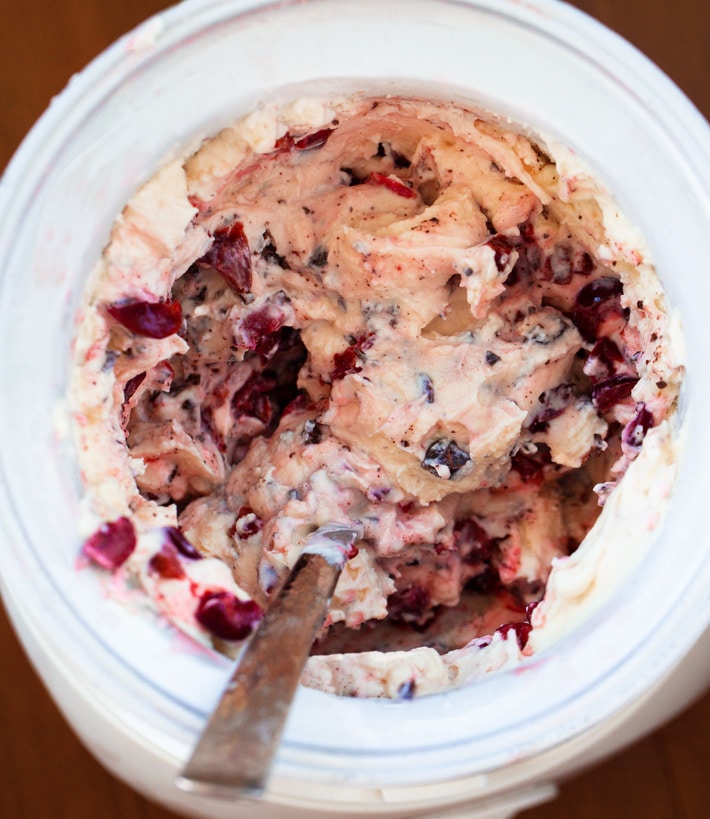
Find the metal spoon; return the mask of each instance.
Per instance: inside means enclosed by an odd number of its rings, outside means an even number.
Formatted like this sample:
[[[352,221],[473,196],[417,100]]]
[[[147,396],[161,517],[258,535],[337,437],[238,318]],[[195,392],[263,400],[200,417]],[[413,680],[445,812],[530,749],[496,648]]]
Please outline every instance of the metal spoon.
[[[332,594],[346,560],[348,551],[358,536],[356,531],[343,525],[327,524],[311,535],[285,583],[268,609],[247,646],[188,762],[175,783],[182,790],[200,795],[233,798],[240,795],[259,795],[263,792],[297,686],[314,640],[325,618]]]

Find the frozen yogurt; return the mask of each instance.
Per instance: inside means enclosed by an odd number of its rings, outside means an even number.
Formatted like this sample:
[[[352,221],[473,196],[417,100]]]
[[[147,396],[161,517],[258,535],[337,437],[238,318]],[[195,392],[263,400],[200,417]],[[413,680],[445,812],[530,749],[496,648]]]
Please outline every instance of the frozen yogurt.
[[[639,561],[672,487],[677,448],[675,413],[682,373],[681,339],[643,240],[621,215],[612,198],[572,152],[505,119],[451,100],[357,96],[266,105],[165,166],[126,205],[86,289],[78,316],[69,404],[86,493],[83,553],[104,570],[141,587],[159,613],[197,641],[233,653],[249,635],[313,529],[331,521],[354,526],[360,535],[337,586],[325,626],[306,668],[303,683],[343,695],[406,697],[456,686],[542,651],[598,607]]]

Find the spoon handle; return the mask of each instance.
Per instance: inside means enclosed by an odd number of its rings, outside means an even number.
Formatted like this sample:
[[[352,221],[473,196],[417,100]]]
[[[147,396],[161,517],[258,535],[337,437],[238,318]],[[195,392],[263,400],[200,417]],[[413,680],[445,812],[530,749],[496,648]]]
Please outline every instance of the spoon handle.
[[[241,794],[259,795],[263,792],[297,686],[314,640],[325,618],[334,588],[346,559],[347,548],[354,542],[357,533],[343,526],[329,525],[314,533],[250,640],[187,764],[175,782],[180,789],[201,795],[233,798]]]

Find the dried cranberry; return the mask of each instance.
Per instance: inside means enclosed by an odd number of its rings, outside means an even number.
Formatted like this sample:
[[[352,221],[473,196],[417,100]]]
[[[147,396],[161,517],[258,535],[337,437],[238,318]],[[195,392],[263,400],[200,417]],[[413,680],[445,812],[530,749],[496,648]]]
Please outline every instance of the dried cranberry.
[[[155,339],[165,338],[175,333],[181,328],[183,319],[181,306],[179,302],[160,302],[133,301],[120,304],[112,304],[107,306],[107,312],[117,321],[134,334]]]
[[[247,505],[243,505],[238,512],[235,520],[234,531],[239,537],[246,538],[253,536],[262,530],[264,524],[262,519],[254,512],[252,508]]]
[[[652,414],[646,407],[644,403],[639,403],[635,417],[624,427],[622,434],[622,441],[625,445],[634,449],[640,448],[647,432],[654,424],[654,419]]]
[[[232,411],[236,420],[244,416],[256,418],[267,426],[272,418],[274,409],[268,395],[276,385],[276,379],[263,374],[254,374],[247,381],[234,395],[232,399]]]
[[[499,272],[502,272],[509,262],[514,245],[510,237],[498,234],[489,238],[486,243],[487,246],[492,248],[494,252],[494,257],[496,266]]]
[[[610,276],[604,276],[590,282],[579,291],[576,298],[576,306],[583,308],[597,307],[606,302],[621,295],[623,288],[621,281],[618,278]]]
[[[234,329],[234,340],[237,346],[250,350],[256,350],[260,347],[271,347],[277,343],[278,339],[272,336],[282,327],[285,317],[283,311],[279,308],[272,304],[267,304],[245,315],[238,323]]]
[[[160,551],[154,554],[150,559],[148,563],[148,571],[158,576],[163,579],[180,579],[184,577],[185,573],[176,549],[171,543],[164,543],[161,547]]]
[[[114,570],[121,566],[128,558],[134,550],[136,545],[136,536],[134,527],[130,519],[124,516],[110,522],[103,523],[83,544],[83,553],[104,569]]]
[[[142,372],[128,380],[124,386],[124,402],[128,402],[133,395],[146,378],[146,372]]]
[[[228,641],[238,641],[247,637],[262,617],[261,607],[254,600],[242,601],[230,592],[223,590],[206,592],[201,596],[194,618],[207,630],[216,637]]]
[[[635,385],[639,380],[638,376],[620,374],[612,376],[600,382],[592,387],[592,401],[597,410],[602,414],[608,412],[611,408],[629,397]]]
[[[520,236],[523,242],[529,244],[536,244],[536,237],[534,225],[530,222],[526,222],[518,225]]]
[[[551,455],[549,447],[543,444],[539,444],[536,452],[532,453],[527,453],[519,451],[512,457],[511,462],[512,469],[516,471],[524,483],[535,483],[543,481],[545,466],[551,463]]]
[[[528,641],[530,632],[532,629],[531,623],[524,621],[519,622],[509,623],[502,625],[495,630],[505,638],[511,630],[515,632],[518,644],[520,649],[524,649]]]
[[[243,223],[236,221],[230,225],[216,230],[214,234],[214,240],[211,248],[200,261],[215,268],[229,286],[236,292],[241,294],[250,292],[252,284],[252,273],[251,254]]]
[[[623,285],[619,279],[611,276],[605,276],[593,280],[580,289],[577,295],[574,306],[569,315],[583,337],[588,340],[594,340],[599,334],[599,329],[606,320],[612,317],[625,319],[626,315],[620,304],[620,296],[623,291]]]
[[[429,446],[421,463],[422,468],[444,479],[452,478],[458,471],[470,461],[470,456],[452,440],[442,438],[435,441]]]
[[[326,143],[334,129],[324,128],[304,136],[296,140],[294,144],[297,150],[306,150],[321,147]]]
[[[371,172],[366,180],[366,183],[386,188],[390,191],[404,198],[415,198],[417,193],[397,177],[387,175],[377,172]]]
[[[295,141],[290,132],[287,132],[276,139],[274,143],[274,152],[289,152],[293,150],[295,146]]]
[[[537,608],[541,601],[539,600],[535,600],[527,604],[525,610],[526,616],[526,620],[530,623],[533,612]]]
[[[324,128],[303,136],[299,138],[295,138],[288,132],[275,140],[274,147],[274,151],[279,152],[289,152],[293,150],[307,150],[322,147],[327,141],[334,129],[328,128]]]
[[[374,342],[375,336],[373,332],[356,338],[352,344],[341,353],[335,353],[333,357],[333,368],[331,372],[331,381],[339,380],[350,374],[361,372],[362,368],[357,361],[363,357],[363,353],[371,347]]]
[[[169,543],[173,545],[177,550],[181,554],[185,557],[193,560],[197,560],[202,558],[201,554],[177,527],[165,527],[163,531]]]

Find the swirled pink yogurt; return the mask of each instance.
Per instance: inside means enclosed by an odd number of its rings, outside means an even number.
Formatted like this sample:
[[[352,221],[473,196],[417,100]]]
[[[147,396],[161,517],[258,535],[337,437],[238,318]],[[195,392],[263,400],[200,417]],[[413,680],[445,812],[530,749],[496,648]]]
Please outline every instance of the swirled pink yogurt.
[[[647,251],[603,188],[572,154],[486,112],[445,101],[355,97],[265,106],[163,169],[126,205],[87,289],[77,325],[70,403],[86,492],[86,553],[107,572],[118,568],[140,581],[156,609],[193,637],[228,652],[248,636],[312,530],[329,521],[355,526],[360,536],[337,587],[326,623],[306,669],[304,683],[339,693],[369,696],[410,696],[462,684],[545,648],[605,598],[633,564],[634,546],[618,558],[626,496],[646,499],[634,513],[639,539],[653,527],[672,483],[675,442],[672,422],[682,370],[678,334]]]

